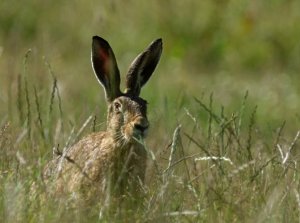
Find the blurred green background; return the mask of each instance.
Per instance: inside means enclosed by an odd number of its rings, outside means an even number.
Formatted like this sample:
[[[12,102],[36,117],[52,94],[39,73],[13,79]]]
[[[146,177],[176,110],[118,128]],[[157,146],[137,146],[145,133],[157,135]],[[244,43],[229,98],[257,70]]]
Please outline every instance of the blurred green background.
[[[300,2],[296,0],[249,1],[235,0],[228,1],[212,0],[161,1],[155,0],[146,2],[130,0],[125,2],[116,0],[88,1],[42,1],[34,0],[21,2],[14,0],[1,0],[0,5],[0,68],[1,72],[0,79],[1,86],[0,93],[0,112],[1,116],[14,109],[13,103],[9,103],[9,97],[15,98],[17,76],[24,71],[24,56],[28,48],[32,50],[27,66],[30,83],[40,89],[51,89],[51,84],[45,60],[49,62],[57,78],[65,106],[79,115],[83,109],[92,110],[96,104],[102,106],[103,92],[94,78],[90,63],[90,55],[91,37],[96,34],[108,40],[114,49],[122,74],[125,75],[127,67],[136,55],[141,51],[155,38],[162,37],[164,42],[164,49],[161,61],[155,74],[143,92],[150,100],[152,109],[160,109],[168,101],[177,108],[189,105],[193,97],[202,97],[213,92],[216,101],[227,107],[239,102],[248,89],[250,101],[259,106],[259,113],[263,119],[294,119],[299,124],[299,104],[300,32]]]

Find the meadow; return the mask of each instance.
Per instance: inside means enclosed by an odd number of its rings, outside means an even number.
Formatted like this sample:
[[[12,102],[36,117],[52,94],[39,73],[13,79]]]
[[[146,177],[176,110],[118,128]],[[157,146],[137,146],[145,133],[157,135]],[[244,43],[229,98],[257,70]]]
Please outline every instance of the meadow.
[[[300,126],[300,22],[300,2],[296,0],[246,1],[239,0],[171,1],[154,1],[145,2],[132,0],[125,2],[118,0],[82,1],[46,1],[28,0],[21,4],[15,0],[1,0],[0,6],[0,222],[300,222],[299,148]],[[41,174],[45,165],[52,157],[55,150],[70,146],[89,133],[105,129],[106,107],[103,91],[94,77],[90,60],[91,40],[94,35],[101,36],[109,41],[114,50],[123,80],[130,62],[153,40],[160,37],[164,40],[161,60],[153,76],[142,92],[142,97],[148,100],[148,114],[151,127],[145,143],[149,152],[149,158],[144,198],[140,206],[130,206],[121,211],[99,217],[100,206],[85,206],[74,208],[71,199],[48,197]],[[30,192],[35,184],[35,194]]]

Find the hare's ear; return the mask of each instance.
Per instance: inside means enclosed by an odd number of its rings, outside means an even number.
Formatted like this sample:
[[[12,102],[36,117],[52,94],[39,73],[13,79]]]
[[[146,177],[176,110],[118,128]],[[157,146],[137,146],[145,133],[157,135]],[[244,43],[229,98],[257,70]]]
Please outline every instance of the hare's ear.
[[[94,35],[92,43],[92,51],[91,55],[92,65],[96,76],[99,81],[103,87],[105,91],[106,96],[106,100],[109,102],[113,101],[115,98],[121,95],[120,88],[120,75],[116,60],[113,51],[110,46],[108,42],[102,38]]]
[[[126,81],[126,88],[125,93],[132,95],[138,96],[140,93],[141,88],[148,80],[152,74],[158,63],[161,55],[162,49],[162,40],[160,39],[156,39],[158,40],[153,41],[142,53],[137,56],[130,66],[127,74]]]

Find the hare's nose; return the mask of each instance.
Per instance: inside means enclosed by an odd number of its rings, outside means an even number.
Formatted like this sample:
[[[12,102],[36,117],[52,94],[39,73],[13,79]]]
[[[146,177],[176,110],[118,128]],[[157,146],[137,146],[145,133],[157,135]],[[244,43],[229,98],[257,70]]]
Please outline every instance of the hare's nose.
[[[134,124],[134,128],[142,132],[142,133],[146,130],[148,129],[148,125],[143,125],[136,123]]]
[[[149,127],[149,123],[148,123],[147,119],[143,118],[139,118],[141,119],[136,120],[134,124],[134,128],[139,131],[143,134],[148,128]]]

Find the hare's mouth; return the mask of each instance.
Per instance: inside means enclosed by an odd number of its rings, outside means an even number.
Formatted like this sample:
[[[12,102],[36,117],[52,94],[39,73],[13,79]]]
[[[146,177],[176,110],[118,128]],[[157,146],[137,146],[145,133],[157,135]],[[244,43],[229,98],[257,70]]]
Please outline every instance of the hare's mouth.
[[[133,127],[133,138],[138,138],[136,139],[145,138],[147,135],[148,131],[148,127],[146,128],[144,128],[140,129],[135,127],[134,129]]]
[[[125,140],[134,142],[135,141],[146,137],[147,135],[148,129],[148,125],[143,126],[136,124],[132,124],[128,126],[126,127],[128,128],[124,128],[122,132],[123,136],[124,136]]]

